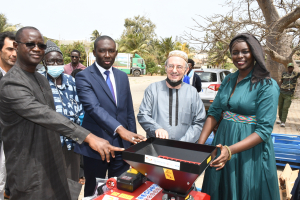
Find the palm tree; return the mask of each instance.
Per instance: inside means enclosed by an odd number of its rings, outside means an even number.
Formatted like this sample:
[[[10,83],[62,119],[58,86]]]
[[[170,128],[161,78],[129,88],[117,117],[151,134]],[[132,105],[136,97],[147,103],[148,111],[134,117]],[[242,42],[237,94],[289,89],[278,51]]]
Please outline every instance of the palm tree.
[[[20,24],[16,24],[14,25],[8,23],[7,21],[8,21],[5,15],[4,14],[0,14],[0,34],[1,32],[10,31],[15,32],[20,26]]]
[[[99,35],[99,32],[96,30],[94,30],[91,35],[93,37],[90,37],[91,41],[95,41],[100,35],[101,37],[102,31]]]
[[[140,54],[145,53],[149,53],[147,49],[147,45],[149,41],[144,39],[144,38],[143,34],[139,33],[140,34],[130,34],[126,37],[122,38],[120,41],[120,52],[125,52],[133,54],[135,53]]]
[[[168,37],[170,38],[161,38],[161,40],[158,45],[158,47],[161,51],[162,52],[163,52],[166,58],[167,58],[170,52],[174,50],[176,46],[175,47],[175,42],[172,41],[172,37]]]

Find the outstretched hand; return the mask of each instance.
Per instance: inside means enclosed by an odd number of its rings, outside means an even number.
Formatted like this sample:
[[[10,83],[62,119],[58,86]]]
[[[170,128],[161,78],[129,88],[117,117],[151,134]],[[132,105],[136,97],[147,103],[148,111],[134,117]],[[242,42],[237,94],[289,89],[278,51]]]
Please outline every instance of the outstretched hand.
[[[129,131],[122,126],[120,126],[116,131],[120,136],[122,139],[130,142],[134,144],[136,144],[140,142],[145,141],[148,139],[143,136],[135,133],[134,133],[130,131]]]
[[[216,167],[217,169],[215,170],[219,170],[223,168],[228,160],[229,156],[230,156],[228,151],[227,148],[220,144],[219,144],[215,147],[217,147],[221,150],[221,154],[213,161],[212,161],[210,165],[212,167]]]
[[[121,148],[113,146],[106,140],[99,137],[91,133],[85,138],[84,142],[87,142],[91,148],[99,153],[103,161],[104,161],[106,157],[106,162],[110,162],[110,153],[113,158],[114,158],[115,156],[114,152],[117,151],[124,151],[124,148]]]
[[[155,132],[156,137],[159,138],[164,139],[168,139],[169,137],[169,135],[167,131],[161,128],[159,130],[158,128]]]

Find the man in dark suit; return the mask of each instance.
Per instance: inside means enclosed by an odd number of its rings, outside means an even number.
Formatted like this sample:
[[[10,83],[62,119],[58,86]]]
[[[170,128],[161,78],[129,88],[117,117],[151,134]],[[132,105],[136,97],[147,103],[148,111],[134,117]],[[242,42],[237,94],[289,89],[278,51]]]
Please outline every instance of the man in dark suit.
[[[114,158],[114,151],[122,151],[123,149],[110,145],[108,141],[98,137],[68,119],[55,111],[53,96],[47,79],[36,71],[36,67],[41,61],[44,56],[46,47],[42,36],[38,29],[31,27],[22,27],[16,34],[16,42],[13,43],[17,53],[17,60],[15,64],[0,81],[0,123],[2,130],[3,141],[6,158],[7,182],[11,191],[10,200],[48,199],[51,200],[69,200],[77,199],[81,188],[80,184],[71,180],[67,180],[65,169],[59,134],[63,135],[70,138],[79,143],[88,142],[90,147],[97,151],[109,162],[111,153]]]
[[[15,41],[15,37],[14,33],[10,32],[4,32],[0,33],[0,79],[12,68],[16,61],[16,52],[13,46],[13,42]],[[10,192],[8,187],[7,184],[5,185],[6,178],[5,159],[2,143],[1,128],[0,130],[0,196],[1,194],[0,199],[4,197],[9,198]],[[4,189],[4,184],[5,186],[5,192]]]
[[[188,59],[188,63],[189,69],[187,73],[187,76],[189,76],[189,84],[195,87],[199,93],[202,90],[201,79],[194,71],[194,69],[193,71],[195,63],[192,59]]]
[[[106,139],[111,144],[118,147],[127,148],[133,143],[147,140],[143,136],[136,134],[136,125],[128,77],[125,73],[113,67],[112,66],[117,55],[116,45],[114,40],[108,36],[100,36],[95,40],[93,53],[96,58],[95,63],[76,75],[76,81],[77,93],[85,111],[85,115],[83,121],[82,126],[91,131],[101,138]],[[108,177],[114,177],[120,175],[130,167],[123,161],[121,153],[116,153],[115,158],[111,159],[110,163],[102,160],[98,153],[85,144],[75,146],[75,152],[82,154],[84,162],[84,172],[86,179],[84,196],[92,196],[96,185],[96,177],[104,179],[108,170]]]

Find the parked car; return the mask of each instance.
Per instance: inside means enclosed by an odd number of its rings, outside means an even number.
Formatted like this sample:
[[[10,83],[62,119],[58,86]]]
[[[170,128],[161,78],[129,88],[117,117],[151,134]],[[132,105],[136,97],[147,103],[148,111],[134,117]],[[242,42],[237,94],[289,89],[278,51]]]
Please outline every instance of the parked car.
[[[230,75],[230,71],[223,69],[203,69],[205,70],[198,69],[194,69],[195,73],[200,76],[202,85],[202,91],[199,92],[199,94],[204,104],[206,110],[208,110],[215,98],[219,88],[222,82],[229,73]]]

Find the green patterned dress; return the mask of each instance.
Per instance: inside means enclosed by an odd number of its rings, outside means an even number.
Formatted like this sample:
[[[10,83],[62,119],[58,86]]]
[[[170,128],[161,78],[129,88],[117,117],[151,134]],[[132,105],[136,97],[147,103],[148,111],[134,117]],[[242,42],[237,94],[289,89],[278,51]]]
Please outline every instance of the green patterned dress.
[[[233,120],[223,119],[220,124],[212,144],[213,145],[221,144],[230,146],[244,139],[255,131],[260,136],[263,142],[248,150],[232,155],[231,160],[227,162],[225,166],[222,170],[216,171],[216,168],[208,167],[205,174],[202,191],[210,195],[212,200],[280,200],[279,194],[276,165],[273,144],[271,139],[271,135],[276,117],[277,106],[278,104],[279,88],[276,82],[272,79],[272,84],[267,84],[264,80],[264,84],[258,83],[257,87],[253,86],[250,92],[251,72],[241,81],[237,85],[232,97],[229,98],[236,83],[239,71],[227,76],[223,82],[213,103],[207,114],[213,116],[218,122],[222,112],[228,111],[232,114],[236,114],[237,120]],[[251,115],[257,119],[255,123],[240,122],[237,118],[246,119]],[[220,154],[220,150],[217,155]]]

